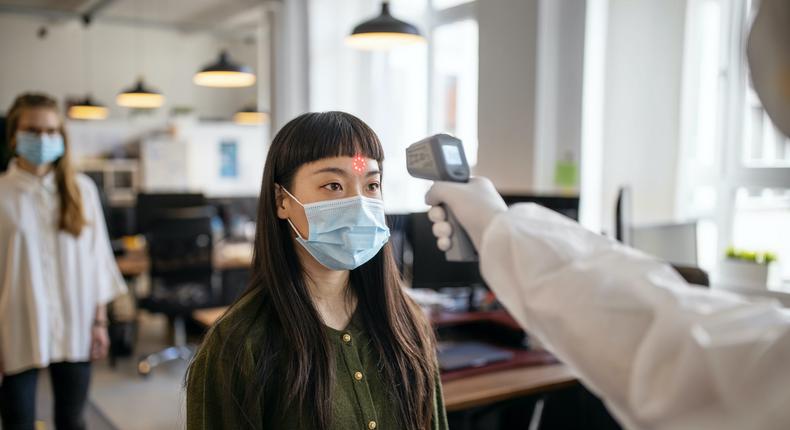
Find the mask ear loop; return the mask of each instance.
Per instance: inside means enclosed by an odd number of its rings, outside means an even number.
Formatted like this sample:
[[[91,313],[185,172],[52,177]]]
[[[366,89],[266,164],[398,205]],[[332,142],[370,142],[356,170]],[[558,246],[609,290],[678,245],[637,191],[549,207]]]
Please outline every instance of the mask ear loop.
[[[284,187],[278,184],[276,184],[278,187],[301,206],[304,207],[304,205],[294,196]],[[293,230],[300,239],[305,240],[300,233],[293,223],[290,218],[286,218],[287,221]]]
[[[295,233],[300,239],[305,240],[307,240],[306,239],[302,237],[300,233],[290,219],[291,218],[286,218],[287,221]]]

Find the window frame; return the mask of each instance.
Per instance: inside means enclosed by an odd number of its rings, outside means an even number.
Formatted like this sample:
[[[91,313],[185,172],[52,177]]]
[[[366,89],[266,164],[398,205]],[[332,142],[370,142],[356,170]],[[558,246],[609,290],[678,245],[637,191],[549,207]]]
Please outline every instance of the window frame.
[[[746,146],[751,143],[745,134],[745,116],[751,107],[749,100],[749,74],[746,47],[750,26],[756,10],[751,10],[751,0],[690,0],[688,4],[684,64],[682,119],[687,122],[682,127],[679,169],[680,178],[676,201],[677,214],[681,217],[694,217],[715,222],[717,232],[716,255],[713,269],[717,272],[726,250],[733,243],[737,200],[737,193],[740,188],[760,189],[771,188],[785,189],[790,188],[790,166],[749,166],[744,157]],[[716,130],[716,157],[712,166],[702,167],[691,154],[697,149],[690,129],[697,118],[695,110],[699,95],[692,84],[695,73],[699,73],[699,67],[693,64],[689,54],[690,44],[697,43],[699,19],[698,13],[700,5],[708,1],[715,1],[721,10],[720,29],[719,76],[723,78],[723,87],[718,90],[719,103]],[[716,203],[709,211],[695,211],[688,206],[694,192],[703,186],[716,189]]]
[[[428,107],[426,121],[426,130],[431,130],[435,121],[433,109],[435,98],[435,53],[434,34],[437,28],[445,25],[468,20],[478,21],[477,14],[477,0],[472,0],[468,2],[442,9],[435,9],[433,0],[427,0],[427,29],[426,33],[427,45],[427,51],[428,95],[427,99]]]

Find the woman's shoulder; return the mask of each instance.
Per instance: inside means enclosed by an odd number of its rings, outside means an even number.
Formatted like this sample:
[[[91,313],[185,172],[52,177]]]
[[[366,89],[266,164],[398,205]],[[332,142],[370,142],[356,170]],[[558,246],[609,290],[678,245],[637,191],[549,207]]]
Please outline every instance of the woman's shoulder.
[[[4,171],[0,173],[0,190],[2,190],[4,196],[9,192],[18,190],[19,188],[17,185],[18,182],[15,178],[15,174],[9,170]]]
[[[25,195],[26,189],[24,185],[17,179],[16,179],[14,174],[8,171],[0,173],[0,197],[0,215],[4,215],[13,219],[18,219],[20,216],[18,208],[19,199]],[[3,221],[7,221],[5,218]]]
[[[256,345],[260,345],[260,340],[265,334],[265,307],[260,292],[254,291],[245,294],[220,317],[209,330],[205,336],[201,345],[201,350],[208,352],[224,352],[233,351],[238,352],[244,350],[252,352]]]
[[[95,182],[90,177],[83,173],[77,172],[75,175],[75,181],[81,192],[85,193],[86,192],[90,193],[91,196],[98,196],[98,188]]]

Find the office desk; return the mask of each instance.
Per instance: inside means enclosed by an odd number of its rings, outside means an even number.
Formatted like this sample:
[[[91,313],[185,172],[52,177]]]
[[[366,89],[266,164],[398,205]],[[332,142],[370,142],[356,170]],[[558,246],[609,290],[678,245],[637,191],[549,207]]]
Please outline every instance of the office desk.
[[[227,309],[227,307],[221,307],[200,309],[193,311],[192,315],[193,319],[205,327],[209,327],[215,323],[224,313]]]
[[[252,243],[234,243],[220,242],[214,248],[214,267],[219,270],[224,270],[244,268],[249,268],[252,260]],[[150,269],[150,261],[145,249],[129,251],[120,256],[116,257],[116,262],[123,276],[131,278],[144,274]]]
[[[577,383],[576,379],[565,365],[558,363],[525,366],[493,371],[455,378],[442,382],[446,410],[450,412],[486,405],[513,398],[531,395],[571,386]],[[195,310],[192,315],[195,320],[207,327],[213,325],[227,309],[226,307]],[[439,325],[448,323],[449,316],[443,316],[439,320]]]
[[[557,364],[529,366],[497,371],[453,380],[442,383],[446,410],[450,412],[486,405],[501,401],[567,387],[578,383],[566,365]]]

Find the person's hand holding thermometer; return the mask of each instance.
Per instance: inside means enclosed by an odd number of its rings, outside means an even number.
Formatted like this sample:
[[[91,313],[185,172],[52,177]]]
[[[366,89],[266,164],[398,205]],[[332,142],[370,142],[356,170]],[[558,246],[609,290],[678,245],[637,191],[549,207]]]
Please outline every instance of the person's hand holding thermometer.
[[[477,261],[476,249],[480,246],[484,229],[497,213],[505,211],[507,207],[491,182],[485,178],[470,178],[470,170],[466,160],[461,141],[447,134],[439,134],[422,140],[410,146],[407,150],[407,169],[412,176],[436,181],[426,196],[426,203],[434,206],[428,213],[429,219],[434,223],[433,233],[437,238],[437,246],[444,251],[448,261]]]

